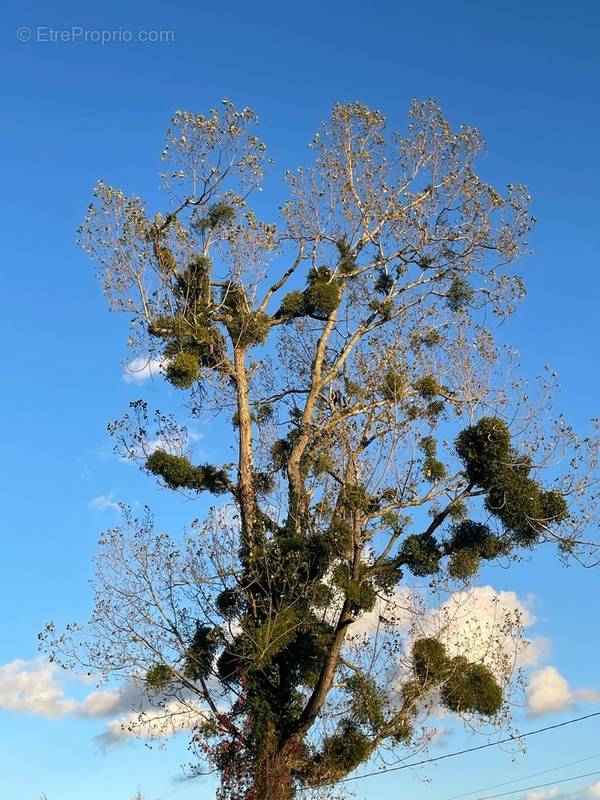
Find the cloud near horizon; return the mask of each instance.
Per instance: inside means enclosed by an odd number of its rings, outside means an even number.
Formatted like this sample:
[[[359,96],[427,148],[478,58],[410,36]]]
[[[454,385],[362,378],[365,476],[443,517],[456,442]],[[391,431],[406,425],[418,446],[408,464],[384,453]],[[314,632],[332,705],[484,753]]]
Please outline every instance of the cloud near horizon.
[[[600,800],[600,781],[598,781],[583,787],[570,790],[562,786],[542,787],[524,793],[518,800]]]
[[[51,720],[66,718],[107,720],[103,731],[94,737],[102,750],[139,738],[154,739],[166,738],[180,732],[191,730],[205,712],[193,701],[182,702],[172,701],[153,708],[138,687],[126,682],[117,688],[93,690],[79,700],[66,694],[65,685],[66,680],[82,685],[89,684],[89,676],[66,673],[57,665],[42,657],[29,660],[17,659],[0,666],[0,709],[13,712],[36,715]]]
[[[191,702],[183,703],[172,701],[162,706],[145,708],[139,711],[130,711],[117,718],[108,721],[103,732],[94,738],[103,750],[122,744],[126,741],[142,738],[147,739],[164,739],[181,732],[190,731],[197,725],[199,720],[205,717],[206,713],[198,704]]]
[[[531,674],[526,693],[528,713],[532,716],[536,717],[559,712],[574,708],[579,700],[585,703],[600,702],[600,693],[591,689],[572,689],[567,680],[555,666],[545,666]]]
[[[61,671],[57,665],[40,657],[29,661],[16,659],[0,667],[0,709],[39,715],[52,719],[68,716],[83,718],[98,718],[110,716],[123,710],[131,702],[131,692],[121,689],[94,690],[81,700],[66,696],[64,686],[58,678]],[[83,679],[72,676],[76,682],[85,683]]]

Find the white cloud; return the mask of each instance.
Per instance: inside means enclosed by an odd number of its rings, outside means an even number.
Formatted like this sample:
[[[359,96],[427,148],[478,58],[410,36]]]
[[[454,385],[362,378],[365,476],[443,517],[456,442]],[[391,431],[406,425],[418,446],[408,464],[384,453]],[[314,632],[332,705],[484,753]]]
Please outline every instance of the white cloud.
[[[425,636],[435,636],[443,641],[451,655],[466,655],[473,661],[481,660],[498,674],[508,676],[515,666],[533,666],[548,652],[548,641],[541,637],[528,638],[524,632],[536,622],[528,600],[523,600],[514,592],[496,590],[490,585],[457,592],[447,597],[436,607],[426,606],[426,595],[406,588],[398,591],[391,601],[379,603],[376,608],[353,624],[350,636],[354,639],[374,636],[382,618],[393,621],[395,630],[406,631],[406,642]]]
[[[122,690],[98,690],[90,693],[81,703],[79,707],[79,711],[83,716],[96,717],[105,717],[110,716],[123,710],[126,701],[127,693]]]
[[[139,738],[152,739],[163,739],[184,731],[190,731],[201,721],[206,718],[206,712],[197,704],[191,701],[185,702],[171,701],[162,706],[154,707],[146,707],[138,711],[131,711],[119,718],[111,720],[106,724],[104,732],[95,738],[103,749],[124,743],[128,740]]]
[[[151,358],[147,356],[138,356],[126,364],[123,374],[124,381],[130,383],[141,383],[161,373],[163,359]]]
[[[533,790],[521,796],[520,800],[600,800],[600,782],[596,782],[580,788],[570,789],[564,786],[560,786],[546,787]]]
[[[101,747],[105,748],[136,738],[162,739],[183,731],[190,731],[207,713],[194,701],[171,701],[153,708],[138,686],[126,683],[117,688],[91,691],[81,699],[67,696],[61,678],[66,674],[56,665],[41,657],[29,661],[17,659],[0,667],[0,709],[21,713],[27,713],[53,719],[68,717],[83,719],[108,719],[103,732],[96,737]],[[82,685],[89,683],[89,676],[69,674],[71,680]]]
[[[30,661],[16,659],[0,667],[0,708],[18,712],[35,714],[54,719],[67,715],[92,718],[105,716],[122,711],[129,699],[128,692],[121,690],[94,691],[81,701],[66,696],[64,687],[57,678],[61,672],[58,666],[41,657]]]
[[[426,605],[427,595],[405,589],[399,591],[391,601],[379,603],[376,608],[353,625],[350,640],[356,649],[366,651],[367,641],[374,638],[381,625],[381,618],[393,621],[394,628],[403,638],[405,655],[410,652],[411,641],[419,637],[434,636],[444,643],[450,655],[465,655],[472,661],[482,661],[495,673],[502,683],[509,680],[515,668],[535,668],[549,655],[550,643],[546,637],[528,636],[528,631],[536,621],[531,609],[531,598],[523,599],[512,591],[498,591],[489,585],[454,593],[434,608]],[[530,675],[526,692],[527,710],[532,717],[564,711],[574,707],[579,703],[600,702],[600,693],[592,689],[573,689],[555,666],[544,666],[533,671]],[[399,655],[396,680],[403,681],[411,667],[410,657]],[[594,800],[600,800],[600,784],[594,788]],[[542,797],[532,797],[527,800],[546,800]]]
[[[546,787],[544,788],[536,789],[529,792],[524,795],[522,800],[552,800],[560,795],[564,790],[558,787]]]
[[[600,694],[594,690],[586,689],[573,690],[564,676],[553,666],[547,666],[531,674],[527,691],[527,704],[529,713],[533,716],[539,716],[567,710],[574,707],[578,700],[585,702],[600,702]]]
[[[108,495],[101,495],[91,500],[89,504],[90,508],[97,511],[103,511],[109,509],[120,510],[120,506],[114,497],[114,495],[111,491]]]
[[[40,658],[30,662],[17,659],[0,667],[0,708],[15,711],[32,713],[54,718],[73,713],[77,705],[76,701],[65,698],[63,689],[56,679],[56,667]]]
[[[448,650],[454,655],[468,653],[470,659],[486,661],[496,643],[500,644],[507,653],[518,655],[522,632],[533,624],[535,620],[527,604],[511,591],[497,591],[490,585],[454,593],[439,610],[432,613],[430,625],[433,631],[444,636]]]
[[[573,706],[575,699],[567,681],[554,666],[547,666],[531,675],[527,692],[528,711],[533,715],[540,715],[564,710]]]
[[[526,647],[520,655],[518,661],[520,667],[534,667],[549,656],[551,645],[550,641],[547,637],[537,636],[532,639],[526,640]]]

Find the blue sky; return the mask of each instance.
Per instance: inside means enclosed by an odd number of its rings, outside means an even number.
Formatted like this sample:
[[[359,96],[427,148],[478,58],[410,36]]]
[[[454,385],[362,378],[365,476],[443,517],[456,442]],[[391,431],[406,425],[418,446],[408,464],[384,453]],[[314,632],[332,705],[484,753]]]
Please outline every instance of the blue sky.
[[[268,2],[215,4],[184,2],[22,3],[7,1],[2,7],[3,184],[3,391],[0,395],[2,430],[3,544],[0,597],[4,621],[0,643],[0,666],[37,658],[36,634],[47,620],[84,619],[91,603],[87,582],[99,532],[119,519],[110,502],[149,502],[174,529],[199,511],[157,491],[143,476],[111,455],[105,428],[143,389],[123,379],[120,361],[126,357],[126,321],[108,313],[90,263],[75,246],[76,232],[98,177],[146,197],[155,198],[164,130],[175,108],[202,113],[225,97],[256,110],[278,174],[306,158],[306,144],[335,101],[357,99],[382,109],[394,126],[402,127],[411,97],[435,97],[452,121],[470,123],[484,131],[488,152],[481,168],[486,178],[498,184],[525,182],[530,187],[539,223],[531,240],[534,253],[522,266],[530,294],[502,335],[518,345],[526,372],[533,376],[548,362],[561,376],[560,406],[582,431],[598,412],[597,346],[600,325],[596,307],[600,289],[596,242],[600,164],[597,153],[600,13],[596,2],[441,2]],[[69,714],[47,720],[45,713],[19,710],[0,688],[0,797],[35,800],[44,790],[50,800],[127,800],[140,785],[148,800],[212,797],[210,786],[174,781],[187,757],[185,736],[159,751],[133,742],[100,753],[96,738],[106,721]],[[548,552],[510,572],[491,568],[483,578],[498,590],[513,590],[538,619],[529,634],[550,639],[551,649],[538,666],[554,665],[573,689],[598,689],[597,573],[558,567]],[[510,754],[496,749],[414,774],[408,771],[357,784],[357,796],[390,798],[409,791],[416,799],[441,798],[505,780],[508,769],[524,775],[593,754],[599,724],[593,720],[535,741],[513,769]],[[73,26],[93,30],[173,31],[173,43],[48,41],[47,28],[70,31]],[[543,719],[550,721],[600,706],[573,696],[576,707]],[[457,731],[442,741],[437,752],[461,746],[467,739]],[[208,453],[217,445],[215,431],[205,430],[202,443]],[[65,686],[65,697],[84,697],[89,687]],[[62,680],[38,674],[41,690]],[[31,41],[18,41],[17,29],[30,28]],[[520,715],[522,730],[539,724]],[[600,758],[578,771],[591,771]]]

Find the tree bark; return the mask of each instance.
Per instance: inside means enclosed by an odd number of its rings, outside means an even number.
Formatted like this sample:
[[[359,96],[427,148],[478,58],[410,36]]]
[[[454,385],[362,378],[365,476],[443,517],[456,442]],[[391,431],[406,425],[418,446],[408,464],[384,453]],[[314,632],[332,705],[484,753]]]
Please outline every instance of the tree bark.
[[[301,469],[301,460],[306,447],[311,437],[311,424],[313,412],[319,395],[322,389],[322,375],[327,343],[334,328],[338,310],[333,310],[324,328],[318,343],[312,367],[311,383],[300,423],[300,435],[292,449],[288,462],[289,514],[290,520],[293,524],[297,535],[303,535],[303,524],[307,517],[308,507],[307,496]]]
[[[293,800],[295,793],[293,782],[293,760],[288,752],[279,751],[260,760],[254,771],[254,781],[247,800]]]
[[[244,534],[248,539],[248,544],[250,551],[254,546],[254,528],[256,516],[256,502],[254,488],[253,461],[252,428],[249,394],[248,378],[245,363],[245,352],[239,348],[234,348],[234,362],[237,396],[239,431],[239,496]]]

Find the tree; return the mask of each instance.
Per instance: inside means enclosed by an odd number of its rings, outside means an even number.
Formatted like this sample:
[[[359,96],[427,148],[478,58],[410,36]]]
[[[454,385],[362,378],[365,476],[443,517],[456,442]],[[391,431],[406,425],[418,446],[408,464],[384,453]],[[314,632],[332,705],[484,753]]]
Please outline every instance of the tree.
[[[483,139],[473,127],[452,128],[432,101],[412,103],[407,136],[388,134],[383,115],[358,103],[339,105],[312,143],[313,164],[286,174],[288,192],[278,226],[261,221],[248,204],[266,175],[265,147],[254,134],[255,115],[226,102],[207,116],[177,112],[167,136],[162,180],[169,199],[168,211],[149,215],[141,200],[100,182],[81,230],[81,245],[98,263],[110,307],[131,316],[131,346],[161,368],[167,382],[182,392],[191,416],[219,413],[229,425],[237,463],[197,464],[185,425],[139,400],[110,428],[122,451],[169,489],[222,501],[183,541],[155,531],[149,511],[137,519],[126,509],[124,525],[104,535],[98,560],[97,605],[81,645],[76,625],[57,635],[50,624],[44,636],[55,657],[74,658],[108,676],[117,672],[139,681],[166,714],[182,714],[199,755],[221,773],[221,799],[290,800],[304,789],[332,786],[383,749],[404,752],[428,739],[427,715],[436,706],[480,723],[505,721],[514,665],[494,636],[480,649],[461,650],[450,617],[431,616],[426,600],[434,592],[460,592],[487,561],[518,558],[542,543],[555,542],[562,556],[592,559],[594,543],[588,541],[598,443],[593,436],[580,441],[560,416],[550,425],[547,404],[537,405],[485,324],[491,313],[504,319],[524,293],[523,282],[507,269],[525,251],[532,220],[524,187],[511,185],[503,195],[475,174]],[[503,634],[512,634],[519,620],[505,619]],[[557,456],[565,456],[566,472],[556,471]]]

